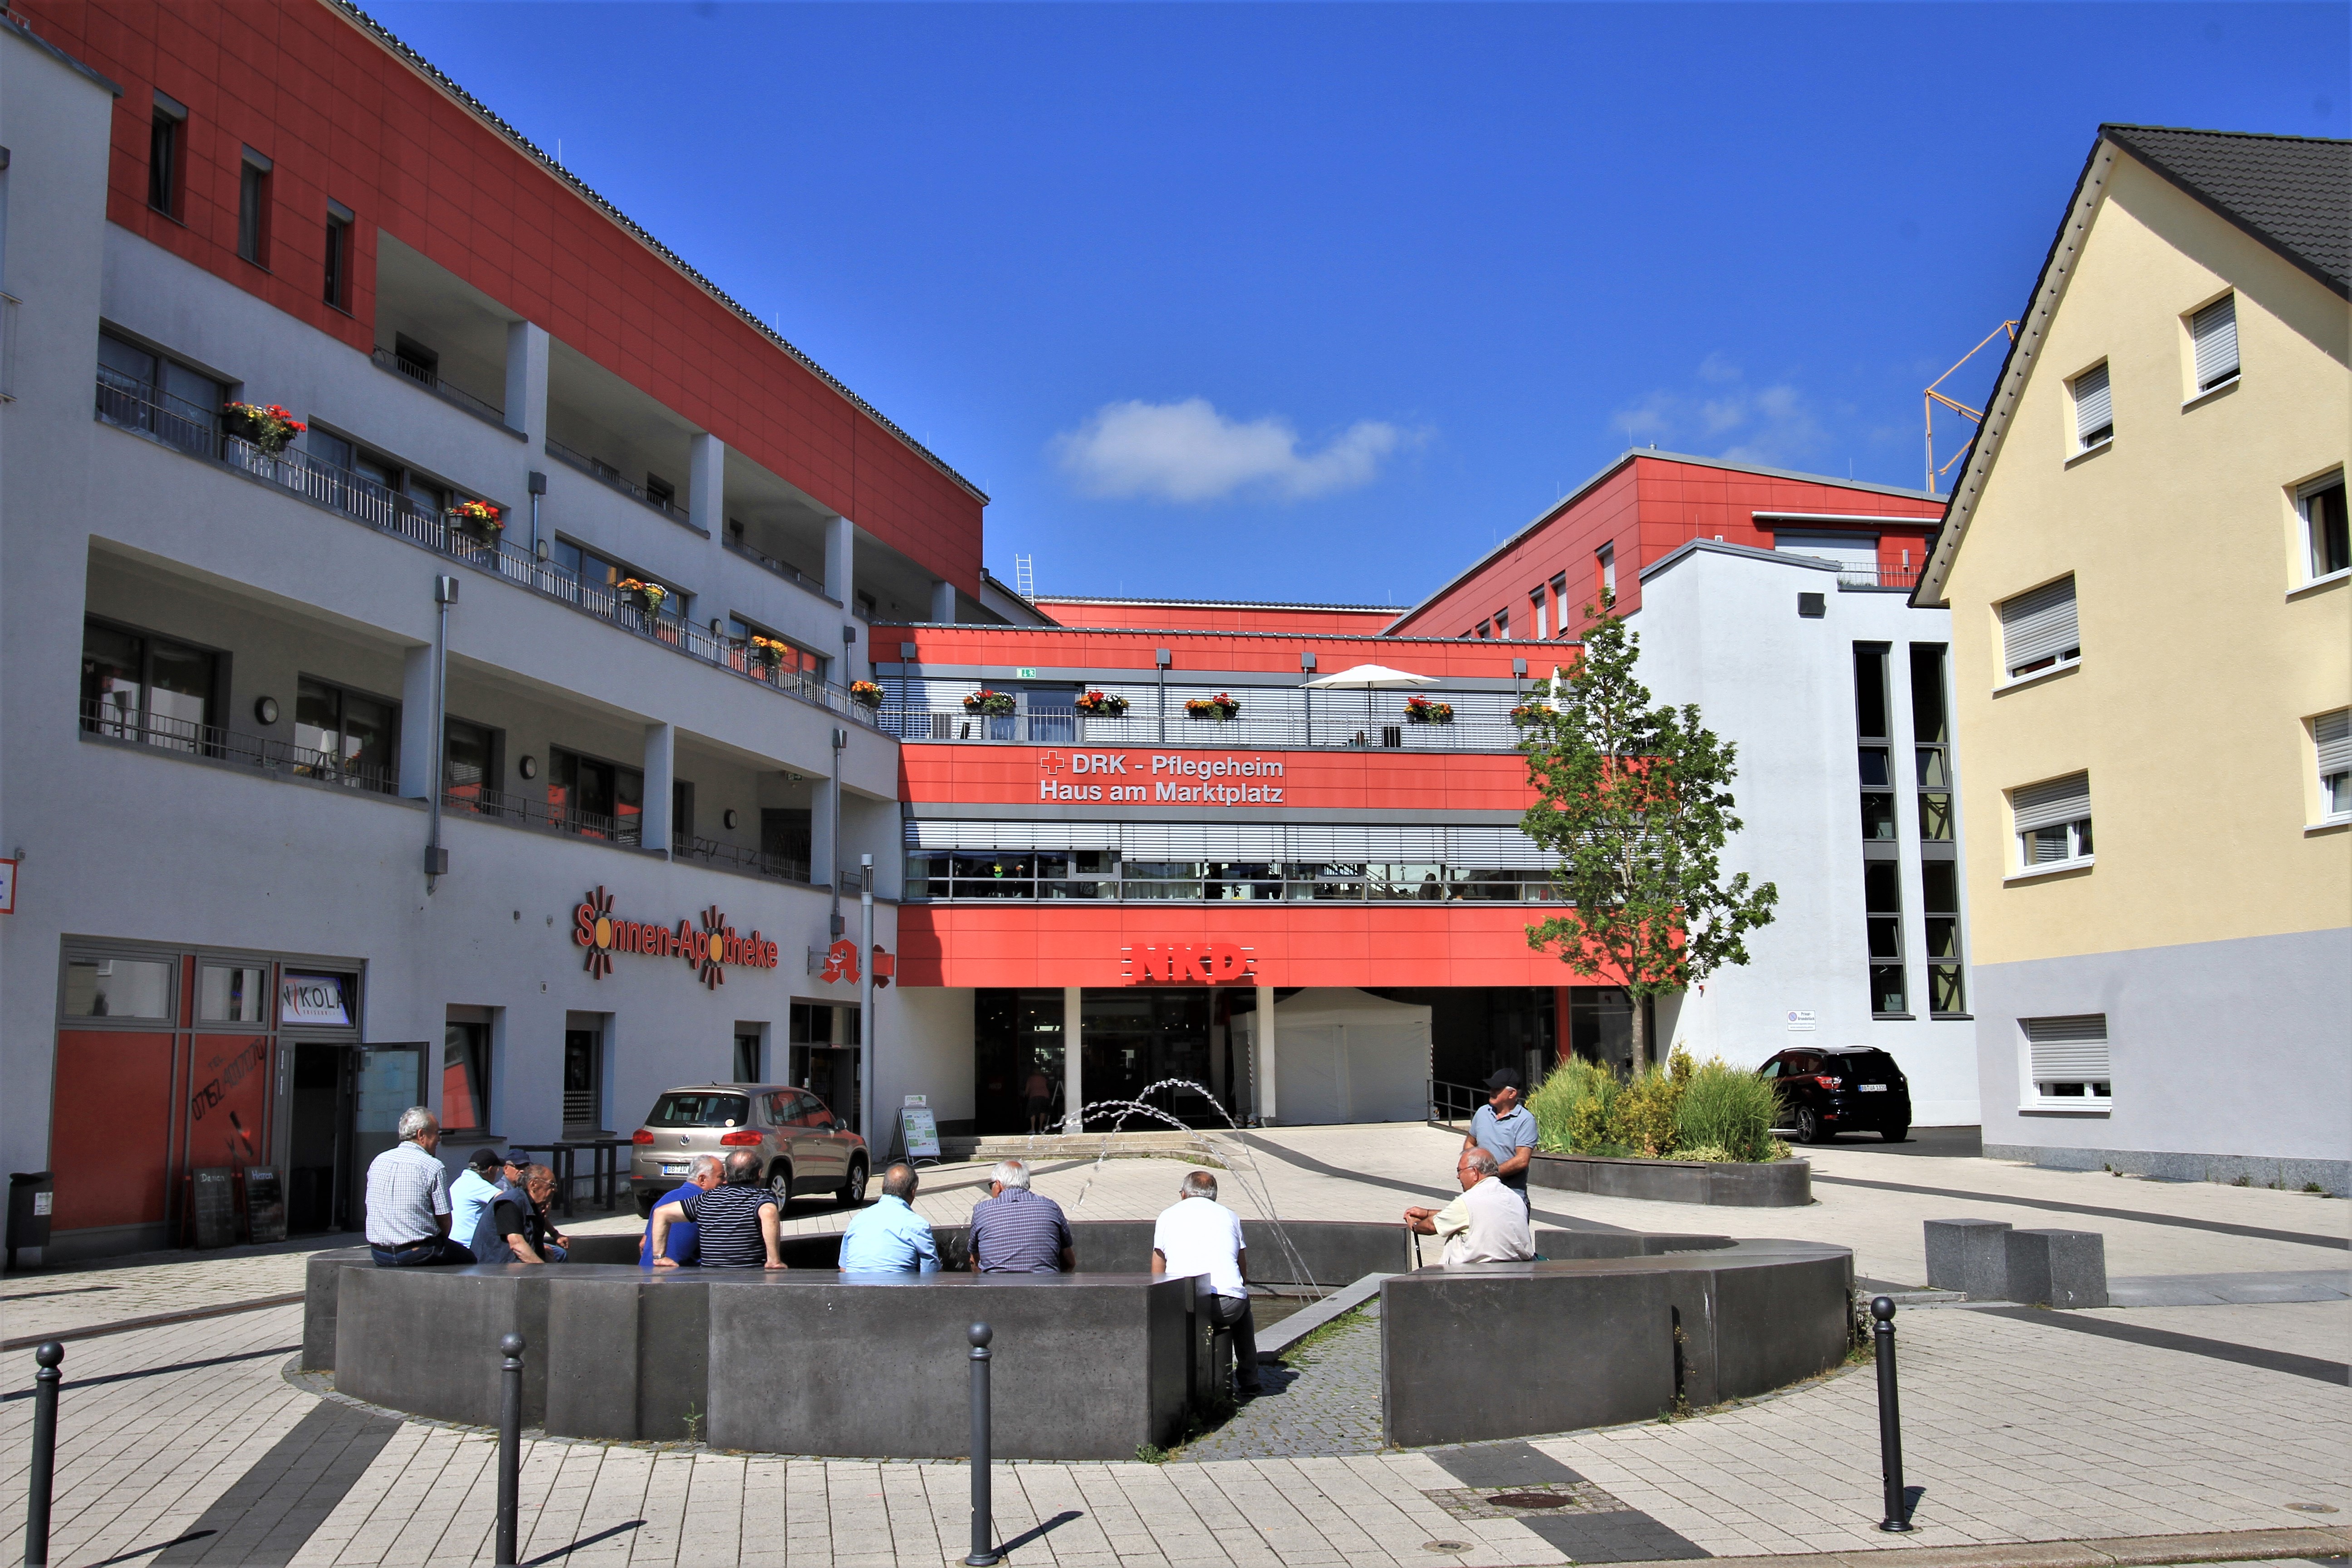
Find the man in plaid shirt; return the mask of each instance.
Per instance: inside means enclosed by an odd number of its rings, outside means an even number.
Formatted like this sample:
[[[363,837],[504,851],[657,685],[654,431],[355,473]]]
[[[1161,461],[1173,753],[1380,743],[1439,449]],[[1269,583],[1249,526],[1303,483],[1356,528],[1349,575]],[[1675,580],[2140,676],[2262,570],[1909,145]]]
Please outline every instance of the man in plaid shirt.
[[[366,1237],[378,1268],[472,1264],[477,1261],[472,1252],[448,1237],[451,1211],[446,1170],[435,1152],[441,1136],[436,1119],[427,1107],[418,1106],[404,1110],[397,1123],[398,1142],[369,1163],[366,1191]]]

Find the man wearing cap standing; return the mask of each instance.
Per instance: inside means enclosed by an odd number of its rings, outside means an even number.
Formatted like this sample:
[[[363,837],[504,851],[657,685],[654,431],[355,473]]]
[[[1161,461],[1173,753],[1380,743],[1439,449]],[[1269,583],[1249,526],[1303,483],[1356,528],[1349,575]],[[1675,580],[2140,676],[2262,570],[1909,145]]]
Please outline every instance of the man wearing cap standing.
[[[1538,1139],[1536,1118],[1520,1103],[1525,1083],[1519,1072],[1507,1067],[1496,1071],[1484,1084],[1490,1095],[1489,1102],[1475,1114],[1464,1149],[1483,1149],[1493,1157],[1500,1181],[1516,1194],[1524,1207],[1530,1205],[1527,1186],[1529,1163]]]

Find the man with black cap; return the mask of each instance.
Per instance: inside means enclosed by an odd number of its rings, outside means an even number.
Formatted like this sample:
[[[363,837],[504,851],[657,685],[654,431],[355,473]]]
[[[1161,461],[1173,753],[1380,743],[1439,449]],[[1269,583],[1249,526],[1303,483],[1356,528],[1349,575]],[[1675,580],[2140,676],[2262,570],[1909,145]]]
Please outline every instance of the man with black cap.
[[[471,1241],[481,1218],[498,1196],[520,1185],[524,1162],[512,1155],[502,1157],[495,1149],[485,1147],[474,1152],[466,1169],[451,1186],[452,1226],[450,1234],[464,1242]]]
[[[1525,1083],[1519,1071],[1507,1067],[1495,1071],[1484,1083],[1490,1095],[1489,1102],[1475,1114],[1464,1149],[1483,1149],[1494,1158],[1501,1182],[1516,1193],[1524,1206],[1529,1203],[1527,1188],[1528,1166],[1538,1139],[1535,1117],[1520,1103]]]

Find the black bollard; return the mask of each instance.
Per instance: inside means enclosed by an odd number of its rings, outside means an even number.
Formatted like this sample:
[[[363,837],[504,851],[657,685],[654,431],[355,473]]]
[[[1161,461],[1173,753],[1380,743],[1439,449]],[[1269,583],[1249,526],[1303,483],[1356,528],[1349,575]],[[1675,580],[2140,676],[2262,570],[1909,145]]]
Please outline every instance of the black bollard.
[[[1879,1528],[1887,1532],[1909,1532],[1915,1528],[1906,1518],[1893,1319],[1896,1307],[1889,1296],[1874,1297],[1870,1309],[1873,1319],[1879,1410],[1885,1515]]]
[[[971,1552],[961,1561],[971,1568],[989,1568],[1002,1560],[993,1543],[991,1463],[990,1349],[992,1331],[986,1322],[974,1322],[968,1331],[971,1375]]]
[[[64,1346],[54,1340],[38,1345],[34,1352],[37,1363],[32,1451],[28,1479],[26,1538],[25,1563],[27,1568],[47,1568],[58,1401]]]
[[[521,1425],[524,1336],[511,1331],[501,1338],[500,1348],[503,1353],[501,1402],[498,1462],[498,1508],[494,1562],[498,1568],[513,1568],[517,1562],[520,1447]]]

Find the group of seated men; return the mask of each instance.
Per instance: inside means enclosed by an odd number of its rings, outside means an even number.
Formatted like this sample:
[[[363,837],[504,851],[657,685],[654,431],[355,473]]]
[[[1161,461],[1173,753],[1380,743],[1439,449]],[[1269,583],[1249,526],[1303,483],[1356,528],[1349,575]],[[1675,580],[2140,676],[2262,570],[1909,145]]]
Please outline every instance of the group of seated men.
[[[560,1262],[567,1256],[571,1239],[557,1229],[549,1211],[557,1185],[552,1170],[484,1148],[475,1152],[463,1173],[451,1184],[436,1152],[442,1132],[430,1109],[415,1106],[399,1118],[396,1145],[371,1161],[367,1176],[366,1237],[378,1267]]]

